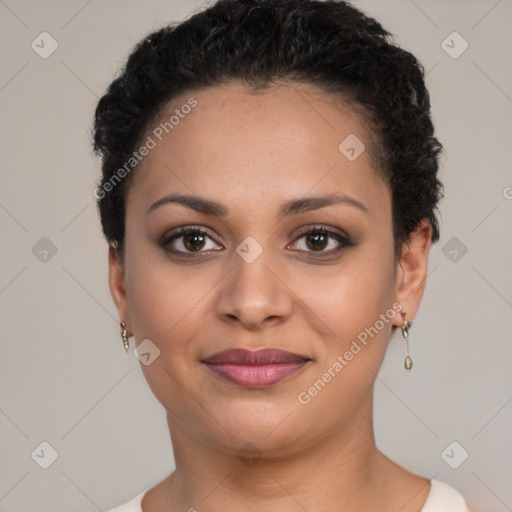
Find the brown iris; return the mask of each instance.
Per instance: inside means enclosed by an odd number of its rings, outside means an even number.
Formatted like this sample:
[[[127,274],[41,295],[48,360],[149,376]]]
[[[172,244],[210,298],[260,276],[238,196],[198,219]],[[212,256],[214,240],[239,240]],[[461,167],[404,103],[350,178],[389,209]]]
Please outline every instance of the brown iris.
[[[198,232],[194,233],[190,233],[183,236],[183,243],[187,250],[196,251],[202,249],[204,245],[205,241],[205,235]]]
[[[311,233],[306,236],[306,241],[309,248],[314,250],[318,249],[322,249],[326,247],[328,240],[328,236],[322,233]]]

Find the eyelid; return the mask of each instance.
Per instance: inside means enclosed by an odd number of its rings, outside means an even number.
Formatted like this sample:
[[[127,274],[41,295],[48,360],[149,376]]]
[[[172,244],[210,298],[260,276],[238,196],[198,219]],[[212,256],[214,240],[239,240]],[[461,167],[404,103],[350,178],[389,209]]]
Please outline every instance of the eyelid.
[[[295,236],[294,241],[306,234],[312,231],[321,231],[325,232],[330,235],[334,234],[344,239],[348,242],[350,241],[350,236],[345,231],[335,227],[324,224],[314,224],[313,226],[309,225],[303,228],[300,228],[299,232]]]
[[[161,239],[168,240],[171,238],[190,233],[191,232],[199,232],[203,233],[207,235],[214,240],[218,237],[216,233],[211,229],[203,225],[187,225],[185,226],[180,226],[171,230],[164,235]]]

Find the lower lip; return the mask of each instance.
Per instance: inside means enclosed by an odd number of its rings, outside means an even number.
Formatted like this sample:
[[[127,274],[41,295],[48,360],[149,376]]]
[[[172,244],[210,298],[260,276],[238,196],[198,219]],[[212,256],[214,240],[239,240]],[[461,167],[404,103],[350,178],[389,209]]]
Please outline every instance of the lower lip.
[[[263,388],[277,383],[301,370],[306,365],[307,361],[299,363],[277,363],[258,365],[241,365],[229,363],[217,363],[213,364],[205,363],[213,372],[230,381],[243,387],[250,388]]]

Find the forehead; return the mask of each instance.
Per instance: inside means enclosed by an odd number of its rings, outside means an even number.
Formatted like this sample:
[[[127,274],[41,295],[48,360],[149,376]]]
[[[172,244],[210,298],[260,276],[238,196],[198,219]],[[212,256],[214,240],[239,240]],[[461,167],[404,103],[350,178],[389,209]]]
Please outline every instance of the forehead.
[[[166,106],[150,126],[142,143],[151,139],[152,148],[139,164],[128,192],[127,207],[144,208],[164,194],[176,190],[210,197],[215,199],[243,197],[246,202],[249,196],[256,201],[303,196],[309,192],[332,192],[333,188],[345,193],[367,197],[373,205],[387,187],[376,170],[373,157],[369,150],[374,137],[363,118],[350,106],[310,85],[300,84],[279,84],[255,93],[237,81],[218,87],[192,91],[174,100]],[[379,207],[386,207],[385,199]]]

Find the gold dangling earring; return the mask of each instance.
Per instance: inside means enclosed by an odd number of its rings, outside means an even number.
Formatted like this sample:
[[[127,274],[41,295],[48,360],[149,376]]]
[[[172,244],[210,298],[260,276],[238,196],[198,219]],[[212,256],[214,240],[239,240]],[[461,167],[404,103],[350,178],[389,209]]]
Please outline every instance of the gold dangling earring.
[[[129,348],[129,340],[127,335],[126,326],[125,322],[121,322],[120,324],[122,331],[121,335],[125,351],[126,352],[128,352]]]
[[[412,323],[406,320],[405,316],[407,311],[403,310],[402,309],[401,314],[403,319],[403,323],[401,327],[402,335],[405,339],[407,350],[407,355],[404,362],[404,366],[407,371],[411,371],[413,366],[412,360],[409,354],[409,329],[412,325]]]

